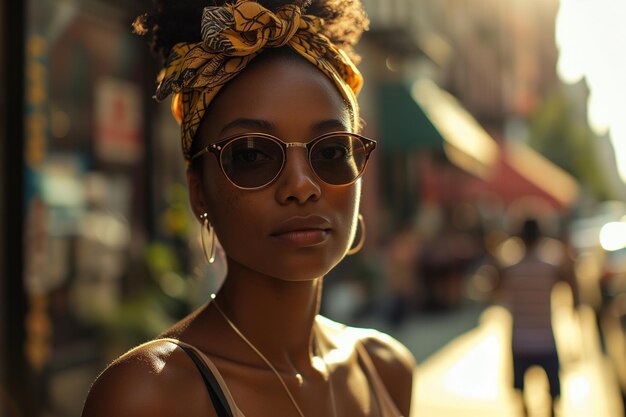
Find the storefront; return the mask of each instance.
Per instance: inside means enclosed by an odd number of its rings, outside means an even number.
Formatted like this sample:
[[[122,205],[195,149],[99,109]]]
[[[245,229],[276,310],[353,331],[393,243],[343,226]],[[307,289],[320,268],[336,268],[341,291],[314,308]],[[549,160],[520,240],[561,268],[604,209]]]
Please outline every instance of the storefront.
[[[411,84],[389,83],[381,85],[379,96],[379,114],[383,137],[382,146],[395,162],[404,158],[412,158],[411,154],[429,154],[435,157],[420,160],[419,168],[413,173],[420,181],[417,193],[421,199],[435,200],[442,204],[458,204],[469,200],[477,202],[486,199],[491,204],[507,207],[523,199],[534,199],[548,210],[564,213],[571,209],[575,203],[579,193],[578,184],[570,175],[526,145],[520,142],[494,139],[454,97],[427,80],[418,80]],[[405,190],[398,193],[406,194],[417,191]]]
[[[183,166],[178,140],[178,127],[169,113],[168,103],[158,104],[152,100],[158,68],[157,59],[150,53],[147,40],[133,34],[130,26],[135,16],[143,12],[150,1],[131,2],[94,0],[44,0],[20,2],[2,1],[2,129],[0,188],[2,238],[0,260],[2,271],[0,327],[1,347],[0,416],[78,416],[88,388],[104,365],[123,350],[154,335],[202,301],[201,297],[218,284],[219,268],[210,275],[199,260],[195,223],[190,221]]]

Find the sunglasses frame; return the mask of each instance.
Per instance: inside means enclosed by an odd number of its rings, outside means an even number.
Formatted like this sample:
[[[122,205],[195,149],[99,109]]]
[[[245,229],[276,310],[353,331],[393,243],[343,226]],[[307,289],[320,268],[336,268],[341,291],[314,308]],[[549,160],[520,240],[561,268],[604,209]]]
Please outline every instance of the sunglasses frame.
[[[283,170],[287,159],[287,149],[291,147],[297,147],[306,148],[309,166],[316,178],[325,184],[330,186],[341,187],[349,186],[358,180],[365,171],[371,153],[376,147],[377,142],[373,140],[352,132],[336,131],[323,134],[306,143],[294,142],[286,142],[272,135],[264,133],[246,133],[233,135],[210,144],[199,151],[191,157],[191,161],[207,153],[215,155],[220,169],[227,180],[235,187],[244,190],[256,190],[261,189],[270,185],[279,177]],[[257,187],[243,187],[234,183],[225,172],[221,158],[224,148],[230,143],[236,140],[245,138],[250,136],[257,137],[261,137],[273,141],[278,144],[282,152],[282,162],[278,171],[274,177],[266,183]],[[354,179],[348,183],[344,184],[330,184],[319,177],[312,164],[311,159],[311,150],[319,141],[337,135],[345,135],[360,140],[364,146],[365,152],[365,161],[362,168]]]

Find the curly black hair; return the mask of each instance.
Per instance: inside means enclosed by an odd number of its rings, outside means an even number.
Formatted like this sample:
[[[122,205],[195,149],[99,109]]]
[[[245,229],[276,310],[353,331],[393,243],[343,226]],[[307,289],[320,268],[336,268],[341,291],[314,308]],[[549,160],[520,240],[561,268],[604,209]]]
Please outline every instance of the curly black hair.
[[[209,6],[218,6],[232,0],[154,0],[154,9],[138,17],[133,24],[135,33],[150,36],[153,51],[165,61],[171,48],[179,42],[195,43],[201,41],[200,24],[204,7]],[[354,52],[353,47],[367,28],[369,23],[368,19],[359,0],[256,0],[263,6],[273,11],[287,4],[295,4],[301,7],[305,14],[313,15],[324,19],[323,33],[337,46],[350,55],[353,60],[358,60],[358,56]]]

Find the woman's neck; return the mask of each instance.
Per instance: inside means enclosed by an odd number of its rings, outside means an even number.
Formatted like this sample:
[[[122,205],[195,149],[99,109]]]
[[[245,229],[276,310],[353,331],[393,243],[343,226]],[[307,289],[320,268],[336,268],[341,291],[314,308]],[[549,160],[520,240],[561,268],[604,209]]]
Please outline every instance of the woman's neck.
[[[278,279],[255,273],[239,265],[229,265],[229,273],[215,301],[224,313],[253,345],[262,352],[274,365],[289,364],[299,369],[310,366],[312,359],[313,326],[320,307],[323,277],[305,281],[291,281]]]

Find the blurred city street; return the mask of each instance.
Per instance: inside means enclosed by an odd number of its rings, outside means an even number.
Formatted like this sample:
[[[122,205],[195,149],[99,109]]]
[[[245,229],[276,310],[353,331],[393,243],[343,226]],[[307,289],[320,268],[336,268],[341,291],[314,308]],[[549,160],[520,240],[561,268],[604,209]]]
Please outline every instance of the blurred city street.
[[[609,0],[361,0],[370,24],[353,52],[365,81],[357,100],[363,127],[355,132],[377,142],[364,174],[348,186],[360,186],[357,253],[346,256],[325,275],[320,313],[338,322],[380,330],[403,342],[417,359],[413,417],[552,417],[606,417],[624,417],[626,394],[626,120],[624,113],[626,90],[626,3]],[[80,415],[87,392],[97,375],[123,351],[153,338],[204,304],[227,276],[226,254],[215,233],[216,262],[207,262],[202,225],[190,206],[187,166],[181,153],[181,128],[171,113],[171,103],[152,100],[161,65],[151,52],[148,39],[132,32],[133,22],[150,8],[150,0],[0,0],[0,298],[0,417],[72,417]]]
[[[414,416],[436,417],[461,416],[466,417],[501,416],[524,417],[524,406],[528,411],[528,417],[550,416],[551,400],[549,396],[545,374],[538,368],[527,374],[528,381],[525,395],[513,389],[510,347],[511,317],[505,309],[496,306],[484,308],[474,303],[468,303],[456,311],[431,317],[427,315],[408,318],[400,327],[386,328],[385,323],[365,320],[360,325],[384,329],[404,343],[419,361],[416,377]],[[598,331],[593,313],[584,309],[575,313],[569,305],[555,306],[560,315],[558,329],[554,331],[560,334],[559,354],[562,358],[561,369],[562,396],[553,406],[556,417],[624,417],[624,407],[615,368],[605,354],[601,352]]]

